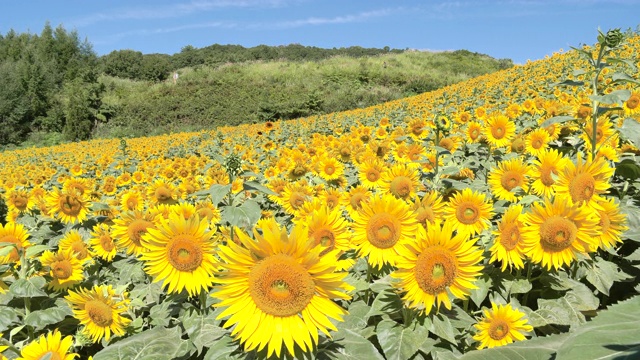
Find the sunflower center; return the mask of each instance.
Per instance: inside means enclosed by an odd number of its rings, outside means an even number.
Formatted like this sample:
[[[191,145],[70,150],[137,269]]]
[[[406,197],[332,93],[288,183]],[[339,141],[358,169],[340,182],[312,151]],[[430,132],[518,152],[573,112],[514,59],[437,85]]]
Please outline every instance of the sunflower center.
[[[301,312],[310,303],[315,291],[315,284],[311,276],[306,269],[287,254],[275,254],[260,261],[250,270],[248,281],[250,295],[258,308],[268,314],[280,317],[292,316]]]
[[[448,138],[444,138],[440,140],[439,145],[447,150],[451,151],[453,149],[454,145],[454,143],[452,139]]]
[[[367,227],[367,237],[370,243],[376,247],[382,249],[393,247],[400,237],[400,223],[396,218],[389,214],[385,213],[380,213],[372,216],[369,221]]]
[[[74,241],[70,246],[73,252],[77,254],[77,258],[80,260],[84,259],[89,255],[88,250],[86,245],[83,241],[77,240],[79,241]]]
[[[166,187],[166,186],[162,185],[157,188],[154,193],[156,198],[159,202],[164,202],[168,201],[172,199],[172,195],[171,190]]]
[[[314,241],[314,245],[318,245],[332,249],[335,243],[335,237],[333,232],[330,229],[322,228],[315,231],[311,234],[311,237]]]
[[[472,129],[469,134],[471,139],[474,140],[475,140],[479,137],[480,133],[480,130],[476,128]]]
[[[555,215],[546,219],[540,227],[540,239],[542,247],[545,251],[558,252],[570,247],[577,235],[577,227],[572,221],[557,215]]]
[[[59,280],[66,280],[72,275],[73,271],[71,263],[67,260],[55,261],[51,266],[52,276]]]
[[[88,313],[87,314],[93,323],[100,327],[107,327],[111,325],[113,321],[113,317],[112,308],[104,302],[99,300],[90,300],[86,302],[84,310]]]
[[[476,204],[469,202],[463,202],[457,207],[456,212],[456,216],[459,222],[468,225],[473,224],[477,222],[479,218],[479,210]]]
[[[504,320],[500,319],[492,319],[490,327],[488,333],[490,337],[494,340],[501,340],[509,334],[509,327],[508,323]]]
[[[365,194],[358,193],[353,195],[350,198],[350,205],[355,209],[359,209],[361,206],[361,202],[365,200],[366,197]]]
[[[331,196],[327,197],[326,202],[327,206],[332,209],[336,207],[339,203],[339,198],[335,197],[337,196],[329,195]]]
[[[444,291],[453,284],[457,274],[457,261],[450,251],[438,246],[426,248],[418,257],[414,271],[417,284],[425,293],[435,295]]]
[[[547,187],[548,187],[552,186],[555,182],[552,176],[552,174],[557,174],[556,170],[552,167],[548,166],[544,166],[540,168],[540,181]]]
[[[129,210],[130,209],[135,209],[138,207],[138,203],[137,199],[133,198],[129,198],[126,203]]]
[[[20,258],[17,249],[22,249],[22,245],[20,241],[13,235],[6,235],[2,237],[0,237],[0,243],[11,243],[15,244],[16,248],[12,248],[14,249],[8,254],[8,261],[11,262],[17,262]],[[2,248],[4,247],[0,247],[0,249]]]
[[[406,198],[411,192],[412,186],[412,182],[410,178],[405,176],[397,176],[391,181],[390,188],[390,192],[395,196],[401,198]]]
[[[172,239],[167,246],[167,257],[170,264],[179,271],[186,272],[191,272],[199,268],[203,260],[203,250],[191,235],[181,234]]]
[[[369,181],[374,182],[376,182],[380,177],[380,173],[378,170],[374,169],[368,169],[366,173],[366,177]]]
[[[28,202],[28,198],[22,195],[17,195],[12,198],[12,202],[15,207],[19,210],[22,211],[26,210],[26,209]]]
[[[627,101],[626,103],[628,108],[632,110],[636,109],[640,104],[640,96],[634,95],[632,95]]]
[[[335,169],[333,165],[327,165],[324,170],[327,175],[331,175],[335,173]]]
[[[153,226],[152,222],[142,219],[136,219],[130,223],[127,230],[129,237],[133,243],[137,246],[141,246],[141,241],[142,235],[147,232],[147,228]]]
[[[495,139],[499,139],[503,138],[505,134],[505,130],[504,126],[500,125],[496,125],[498,126],[492,126],[491,128],[491,132],[493,136]]]
[[[297,209],[303,206],[304,203],[306,198],[304,194],[296,191],[291,194],[289,202],[293,209]]]
[[[435,219],[435,215],[432,208],[430,206],[426,207],[427,206],[422,206],[415,210],[416,215],[415,216],[419,223],[423,224],[427,222],[430,223],[434,223]]]
[[[513,170],[509,170],[504,173],[501,178],[501,183],[502,187],[508,191],[510,191],[514,188],[522,185],[523,181],[523,177],[521,173]]]
[[[301,165],[297,165],[293,170],[292,173],[294,176],[299,177],[303,176],[306,172],[306,168],[305,167]]]
[[[77,216],[80,212],[82,208],[82,204],[80,200],[74,195],[65,195],[60,197],[59,204],[60,211],[67,215],[72,216]]]
[[[62,359],[58,353],[54,351],[47,351],[47,352],[40,356],[37,360],[44,359],[46,358],[50,360],[62,360]],[[45,356],[49,356],[48,358]]]
[[[604,234],[608,231],[611,225],[611,220],[606,212],[600,211],[599,212],[600,217],[599,224],[601,227],[601,233]]]
[[[502,227],[501,231],[500,240],[501,245],[507,250],[510,251],[514,249],[518,245],[520,238],[520,231],[518,226],[514,223],[509,223]]]
[[[99,241],[102,248],[107,252],[109,252],[114,249],[114,245],[113,240],[108,234],[104,234],[99,237]]]
[[[595,180],[593,176],[589,173],[580,173],[573,178],[569,184],[570,194],[574,202],[589,201],[593,195],[595,190]]]
[[[543,143],[541,140],[537,139],[533,141],[532,142],[532,148],[535,149],[540,149],[542,147]]]

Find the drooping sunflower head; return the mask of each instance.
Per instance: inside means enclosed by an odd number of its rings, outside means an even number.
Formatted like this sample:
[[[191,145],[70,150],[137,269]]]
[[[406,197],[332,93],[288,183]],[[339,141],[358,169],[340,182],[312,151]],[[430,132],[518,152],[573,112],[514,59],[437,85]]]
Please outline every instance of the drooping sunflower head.
[[[435,191],[430,191],[425,194],[421,200],[415,200],[412,205],[415,216],[419,224],[426,228],[429,224],[433,224],[437,222],[441,222],[444,211],[445,204],[441,195]]]
[[[362,186],[356,186],[351,189],[343,194],[342,202],[345,207],[351,218],[362,208],[363,204],[368,202],[372,195],[371,191],[366,188]]]
[[[604,249],[608,249],[613,247],[617,244],[622,242],[621,234],[629,228],[626,225],[626,216],[620,210],[619,204],[615,200],[614,198],[606,198],[599,204],[603,210],[598,210],[599,224],[601,230],[598,237],[599,241],[598,247]]]
[[[419,172],[418,167],[402,163],[398,163],[383,173],[382,178],[383,183],[382,187],[391,194],[396,197],[401,199],[408,200],[416,196],[416,192],[421,188],[421,184],[419,180]]]
[[[92,259],[93,254],[89,248],[88,244],[78,230],[72,229],[66,233],[60,241],[58,245],[60,250],[64,250],[69,249],[73,252],[78,259],[82,261],[88,261]]]
[[[369,158],[361,163],[358,167],[358,178],[363,186],[368,189],[374,190],[381,186],[382,182],[382,174],[386,171],[386,166],[383,161],[376,158]]]
[[[629,98],[625,101],[623,106],[624,110],[625,116],[633,116],[639,113],[640,113],[640,92],[636,91],[632,92]]]
[[[147,198],[153,205],[160,204],[173,204],[177,202],[177,198],[178,194],[177,190],[173,183],[167,180],[160,179],[156,179],[152,184],[147,187]]]
[[[340,211],[336,209],[329,209],[327,206],[323,206],[312,212],[308,218],[305,225],[308,229],[309,237],[311,243],[313,247],[318,246],[322,248],[321,256],[332,250],[337,249],[341,251],[346,251],[350,249],[350,242],[351,234],[347,227],[348,223],[342,216]]]
[[[562,168],[563,170],[569,160],[562,155],[558,150],[547,148],[540,152],[538,159],[534,161],[532,176],[534,180],[531,186],[533,192],[545,198],[549,198],[555,193],[556,185],[556,180]]]
[[[13,249],[7,254],[3,256],[0,256],[0,264],[5,264],[20,263],[20,252],[27,248],[31,245],[28,240],[29,234],[22,223],[9,222],[4,225],[0,222],[0,243],[10,243],[11,245],[0,245],[0,249],[4,249],[7,246],[11,246]]]
[[[66,336],[62,339],[62,334],[56,329],[53,331],[42,335],[24,347],[22,349],[20,355],[16,360],[36,360],[46,358],[58,360],[72,360],[78,356],[78,354],[69,352],[73,344],[73,340],[72,336]]]
[[[526,140],[526,152],[534,156],[538,156],[546,149],[547,145],[551,139],[548,132],[542,128],[538,128],[527,135]]]
[[[492,309],[485,309],[483,318],[474,326],[478,332],[472,337],[479,342],[478,349],[489,348],[506,345],[515,341],[525,340],[525,333],[533,331],[533,327],[529,325],[524,313],[514,308],[509,304],[503,305],[498,305],[492,302]]]
[[[314,193],[313,188],[303,183],[288,183],[285,187],[282,193],[282,206],[285,211],[289,214],[294,215],[299,211],[306,202],[311,201]]]
[[[487,201],[485,194],[473,191],[469,188],[465,188],[462,192],[455,193],[449,201],[449,206],[446,207],[444,217],[446,222],[451,223],[456,231],[463,236],[469,237],[481,232],[488,227],[490,219],[493,215],[492,204]]]
[[[120,204],[123,211],[129,211],[142,210],[144,207],[144,198],[142,194],[134,190],[130,190],[122,193]]]
[[[14,212],[23,213],[29,211],[35,207],[35,200],[27,189],[15,188],[8,191],[5,197],[5,202],[8,208],[9,212]]]

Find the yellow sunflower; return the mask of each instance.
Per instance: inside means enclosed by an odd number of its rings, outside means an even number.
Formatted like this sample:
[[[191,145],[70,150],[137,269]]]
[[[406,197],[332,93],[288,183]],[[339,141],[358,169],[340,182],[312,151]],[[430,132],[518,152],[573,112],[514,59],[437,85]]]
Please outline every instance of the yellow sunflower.
[[[597,157],[593,160],[589,159],[583,162],[581,153],[578,153],[576,163],[568,161],[562,172],[560,172],[556,185],[556,198],[560,201],[567,202],[569,206],[576,205],[583,205],[594,211],[603,210],[600,204],[604,199],[602,195],[610,188],[609,180],[613,176],[615,169],[609,165],[608,161],[601,157]]]
[[[50,210],[49,215],[54,218],[58,219],[65,224],[78,223],[87,219],[88,210],[90,206],[90,202],[85,195],[81,195],[75,192],[63,192],[56,188],[53,192],[48,195],[47,200],[47,206]]]
[[[526,137],[526,152],[534,156],[540,156],[542,152],[546,149],[547,145],[551,139],[548,132],[543,128],[539,128],[529,133]]]
[[[112,231],[112,235],[115,240],[118,247],[126,249],[126,254],[140,255],[145,250],[141,243],[142,235],[146,233],[147,230],[154,227],[154,217],[152,214],[139,211],[131,211],[129,212],[122,213],[120,217],[113,220],[114,224]]]
[[[524,244],[521,233],[523,225],[520,219],[523,209],[523,205],[511,205],[503,215],[501,220],[498,224],[498,228],[492,232],[494,236],[493,244],[490,249],[491,255],[490,262],[500,261],[502,263],[501,270],[505,271],[507,266],[519,269],[525,268],[522,260],[524,253]]]
[[[602,207],[602,210],[598,210],[599,223],[601,230],[599,231],[598,240],[599,247],[603,249],[607,249],[611,248],[617,244],[622,242],[621,234],[628,229],[626,225],[626,216],[620,212],[620,209],[614,198],[606,198],[598,204]]]
[[[382,175],[386,169],[384,162],[376,158],[371,159],[366,160],[358,166],[358,178],[363,187],[373,190],[379,188],[382,183]]]
[[[511,202],[516,202],[522,197],[522,193],[526,192],[528,188],[529,178],[532,172],[531,168],[524,161],[522,157],[516,157],[511,159],[502,161],[498,163],[497,168],[492,169],[488,177],[488,183],[491,191],[496,198]],[[516,188],[520,188],[520,193],[511,192]]]
[[[516,129],[515,124],[506,116],[499,114],[495,114],[488,118],[484,129],[484,133],[490,145],[496,148],[506,147],[511,144],[511,140],[515,137]]]
[[[6,246],[10,246],[14,248],[7,254],[3,256],[0,256],[0,265],[5,264],[19,263],[20,259],[19,251],[27,248],[31,245],[28,240],[29,234],[23,224],[12,222],[8,222],[4,225],[0,222],[0,244],[5,243],[10,243],[14,245],[0,245],[0,250],[4,249]]]
[[[241,231],[236,232],[240,245],[229,242],[219,250],[222,271],[215,281],[221,284],[211,296],[223,300],[216,306],[226,308],[217,319],[227,318],[223,326],[227,328],[233,327],[231,334],[243,344],[246,351],[267,349],[267,356],[274,354],[279,358],[284,344],[289,354],[294,355],[296,345],[304,352],[312,351],[317,344],[319,331],[330,337],[328,330],[337,330],[331,319],[340,321],[347,312],[331,299],[350,300],[345,292],[354,289],[343,281],[347,272],[335,272],[338,250],[333,250],[320,257],[321,247],[309,248],[308,230],[303,226],[295,226],[289,234],[272,218],[261,223],[261,233],[254,229],[254,240]]]
[[[172,204],[177,202],[178,192],[175,186],[170,182],[161,179],[157,179],[147,187],[147,198],[153,205],[162,204]]]
[[[623,107],[625,116],[632,116],[636,114],[640,113],[640,92],[636,91],[635,91],[633,92],[632,92],[630,97],[624,102]]]
[[[422,188],[422,185],[419,179],[419,174],[418,167],[402,163],[398,163],[385,171],[382,176],[382,188],[398,198],[406,200],[410,200],[416,196],[416,192]]]
[[[338,249],[342,252],[346,251],[350,249],[350,242],[351,234],[348,228],[348,222],[342,216],[342,212],[337,209],[330,209],[325,205],[312,212],[305,223],[308,230],[308,236],[313,246],[318,246],[322,248],[321,256],[334,249]]]
[[[115,256],[117,252],[117,248],[113,239],[109,225],[104,224],[98,224],[94,226],[91,232],[91,237],[89,241],[94,253],[99,257],[106,261],[111,262]]]
[[[48,250],[43,253],[40,257],[40,261],[43,267],[47,267],[50,269],[49,274],[52,278],[48,285],[48,288],[57,291],[65,290],[76,285],[84,280],[83,264],[77,257],[71,249],[60,249],[55,253]]]
[[[186,289],[190,296],[198,295],[202,290],[207,291],[212,284],[216,261],[214,254],[215,242],[211,239],[216,229],[209,230],[207,219],[200,219],[197,215],[187,219],[180,215],[171,213],[168,220],[160,219],[157,228],[148,228],[146,234],[142,238],[144,247],[148,250],[142,253],[140,259],[145,262],[145,271],[154,278],[154,282],[163,281],[163,286],[168,288],[168,293],[178,293]]]
[[[551,198],[555,192],[556,186],[556,179],[561,170],[565,168],[569,159],[564,157],[555,149],[549,148],[542,150],[537,159],[533,163],[533,167],[534,169],[532,175],[534,180],[531,186],[532,192],[545,198]]]
[[[449,201],[449,206],[446,207],[444,215],[445,221],[452,224],[454,229],[462,236],[470,237],[481,232],[489,226],[490,220],[493,215],[491,203],[487,202],[485,194],[474,192],[470,188],[466,188],[461,192],[457,192]]]
[[[48,357],[49,359],[62,360],[72,360],[78,356],[78,354],[69,352],[73,344],[73,340],[72,336],[67,336],[63,338],[60,332],[56,329],[53,331],[41,336],[24,347],[21,351],[21,356],[16,360],[39,360]]]
[[[409,243],[397,251],[401,254],[396,263],[397,269],[390,276],[401,280],[392,284],[404,293],[402,298],[409,308],[416,308],[429,314],[435,304],[438,309],[442,303],[447,309],[451,309],[451,303],[450,294],[456,298],[463,299],[467,298],[471,290],[477,288],[473,283],[480,274],[484,266],[478,265],[482,258],[482,251],[474,245],[475,241],[459,234],[453,235],[454,230],[451,223],[445,223],[443,227],[438,223],[425,228],[419,227],[417,234],[417,241]]]
[[[369,265],[379,268],[386,264],[395,266],[399,249],[407,244],[415,241],[415,233],[419,226],[408,204],[388,193],[383,195],[375,195],[366,203],[362,204],[361,210],[353,214],[353,222],[352,226],[353,232],[352,242],[356,247],[359,257],[367,256]]]
[[[467,128],[466,135],[467,133],[466,140],[467,142],[472,143],[479,142],[482,137],[483,133],[482,130],[482,126],[479,122],[473,121],[472,121],[468,123]]]
[[[517,341],[525,340],[524,333],[533,331],[533,327],[529,325],[524,313],[514,308],[509,304],[503,305],[498,305],[492,302],[492,310],[484,309],[484,316],[478,323],[474,325],[478,332],[473,338],[480,342],[478,349],[498,347]]]
[[[577,254],[585,254],[596,249],[598,245],[597,217],[593,216],[593,212],[584,206],[578,207],[572,207],[567,203],[556,198],[553,203],[546,199],[543,204],[539,203],[532,204],[530,212],[524,215],[523,221],[524,225],[521,234],[525,249],[525,254],[535,263],[540,263],[549,270],[553,267],[557,269],[565,264],[569,264],[577,258]]]
[[[127,211],[142,210],[144,207],[144,199],[142,194],[134,190],[127,190],[122,196],[120,202],[123,211]]]
[[[341,177],[344,173],[344,165],[335,158],[331,157],[322,157],[317,163],[315,167],[316,169],[316,173],[323,179],[327,181],[335,180]]]
[[[429,225],[437,222],[441,222],[444,212],[445,204],[441,195],[435,191],[429,191],[423,196],[421,200],[416,199],[412,204],[412,209],[417,220],[425,229]]]
[[[79,260],[84,261],[92,260],[91,259],[93,255],[84,239],[77,229],[71,229],[66,233],[60,241],[58,245],[59,249],[62,250],[70,249],[76,256]]]
[[[116,336],[124,336],[125,330],[131,320],[120,315],[126,312],[129,304],[127,293],[117,294],[111,285],[94,285],[92,289],[81,288],[77,293],[71,290],[65,298],[72,309],[75,318],[79,320],[80,324],[84,325],[83,333],[90,338],[94,343],[98,342],[104,338],[109,341],[112,334]]]
[[[353,218],[356,213],[361,209],[363,204],[369,201],[372,195],[371,191],[366,188],[362,186],[357,186],[352,188],[347,192],[345,192],[342,199],[342,203],[347,211],[350,217]]]
[[[220,211],[216,206],[212,204],[211,200],[205,200],[207,201],[199,202],[196,206],[196,211],[199,217],[204,219],[205,218],[213,225],[218,224],[221,220],[221,215]]]
[[[23,213],[29,211],[35,207],[35,202],[29,191],[25,189],[14,188],[8,191],[5,197],[5,202],[9,212],[14,212]]]
[[[297,211],[301,209],[305,202],[307,202],[311,200],[313,196],[313,189],[307,185],[298,183],[288,183],[285,187],[282,193],[282,206],[287,213],[292,215],[296,215]]]

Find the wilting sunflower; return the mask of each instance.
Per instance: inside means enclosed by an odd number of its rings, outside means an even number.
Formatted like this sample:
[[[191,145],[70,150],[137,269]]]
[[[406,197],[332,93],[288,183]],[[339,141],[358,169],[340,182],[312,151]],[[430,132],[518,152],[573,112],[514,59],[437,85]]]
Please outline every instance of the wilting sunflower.
[[[522,197],[521,194],[517,194],[511,191],[519,187],[522,192],[526,192],[528,187],[529,178],[532,172],[531,168],[524,161],[522,157],[516,157],[511,159],[502,161],[498,163],[497,168],[492,169],[488,177],[488,183],[494,196],[499,199],[511,202],[515,202]]]
[[[129,301],[127,297],[127,293],[117,294],[111,285],[95,285],[92,289],[81,288],[77,293],[71,290],[65,298],[72,309],[75,318],[79,320],[84,327],[82,331],[87,336],[95,343],[105,338],[108,342],[112,334],[116,336],[121,336],[125,333],[124,329],[127,327],[131,320],[120,315],[127,311]]]
[[[58,219],[65,224],[82,222],[87,219],[88,209],[90,207],[90,203],[86,196],[78,194],[74,191],[68,192],[63,192],[56,188],[53,192],[48,195],[47,200],[47,206],[50,210],[49,215],[54,218]]]
[[[91,260],[93,255],[84,239],[77,229],[71,229],[66,233],[60,241],[58,245],[60,250],[64,250],[69,249],[73,252],[78,259],[84,262],[85,261]]]
[[[14,249],[4,256],[0,256],[0,265],[4,264],[19,263],[20,259],[19,249],[21,251],[27,248],[31,245],[28,240],[29,234],[23,224],[12,222],[8,222],[4,225],[0,222],[0,243],[10,243],[14,245],[0,245],[0,250],[5,248],[5,246],[12,246]]]
[[[223,326],[227,328],[233,327],[231,334],[242,342],[246,351],[267,349],[267,357],[275,353],[279,358],[284,346],[292,356],[296,345],[304,352],[311,351],[318,343],[318,331],[330,336],[328,330],[337,330],[329,319],[340,320],[347,312],[331,299],[349,300],[350,296],[344,293],[353,289],[343,281],[347,272],[335,272],[338,250],[333,250],[320,257],[321,247],[309,248],[308,233],[304,226],[295,226],[289,235],[272,218],[262,222],[261,233],[254,229],[254,240],[241,231],[236,232],[240,245],[230,242],[221,247],[218,254],[222,260],[220,266],[223,270],[215,281],[221,284],[211,296],[223,300],[216,306],[226,308],[217,319],[228,317]]]
[[[603,249],[607,249],[611,248],[617,244],[622,242],[621,234],[628,229],[626,225],[626,216],[620,212],[620,209],[614,198],[606,198],[599,204],[602,208],[602,210],[598,210],[600,230],[598,238],[599,242],[599,247]]]
[[[417,220],[423,227],[427,227],[429,224],[433,224],[441,221],[444,213],[445,204],[441,195],[435,191],[430,191],[425,194],[421,200],[416,199],[412,204],[412,209]]]
[[[72,360],[79,355],[77,353],[68,353],[73,344],[73,340],[72,336],[67,336],[63,338],[60,332],[56,329],[53,331],[41,336],[24,347],[21,351],[21,357],[17,358],[17,360],[39,360],[48,357],[48,359],[57,360]]]
[[[65,290],[76,285],[84,280],[83,264],[77,257],[71,249],[59,249],[56,253],[46,250],[40,257],[40,261],[43,267],[47,267],[50,269],[49,274],[52,277],[52,281],[48,283],[48,288],[57,291]]]
[[[408,204],[388,193],[381,195],[375,195],[366,203],[362,204],[361,210],[353,214],[353,222],[352,226],[353,232],[352,242],[356,247],[360,257],[367,256],[369,265],[379,268],[386,264],[395,266],[399,249],[407,244],[415,241],[415,232],[419,226]]]
[[[417,241],[409,243],[398,250],[401,255],[396,262],[397,270],[390,275],[401,280],[393,284],[404,293],[403,299],[409,308],[416,308],[429,314],[435,304],[438,309],[442,303],[447,309],[451,309],[451,300],[448,294],[452,294],[455,298],[464,299],[470,294],[470,290],[477,288],[473,283],[480,274],[483,267],[477,264],[482,260],[482,251],[474,245],[475,241],[459,234],[454,236],[452,224],[446,222],[443,227],[438,223],[425,228],[419,227],[417,234]]]
[[[376,158],[371,159],[366,160],[358,166],[358,178],[360,182],[365,188],[373,190],[380,187],[382,183],[382,175],[386,169],[386,167],[383,161]]]
[[[502,263],[501,270],[505,271],[507,266],[519,269],[525,268],[522,260],[524,253],[524,244],[521,233],[523,225],[520,218],[523,209],[523,205],[512,205],[504,213],[496,231],[493,231],[494,241],[490,249],[491,255],[490,262],[499,261]]]
[[[382,188],[384,189],[396,197],[401,199],[408,200],[416,196],[416,192],[420,189],[422,184],[419,179],[419,173],[418,168],[419,167],[401,163],[397,163],[382,174]]]
[[[109,225],[104,224],[98,224],[94,226],[91,232],[91,237],[89,242],[94,253],[99,257],[109,262],[113,260],[117,252],[117,248],[113,239]]]
[[[449,201],[449,205],[445,209],[444,217],[446,222],[451,223],[456,231],[463,236],[469,237],[481,232],[489,226],[490,219],[493,215],[491,203],[487,202],[485,194],[474,192],[470,188],[466,188],[461,192],[456,193]]]
[[[118,247],[126,249],[126,254],[130,255],[131,254],[138,255],[145,251],[145,250],[141,243],[142,235],[146,233],[147,230],[154,227],[154,217],[152,214],[139,211],[131,211],[120,214],[122,215],[118,218],[114,219],[114,225],[112,231],[112,235],[115,240]]]
[[[555,178],[570,160],[562,156],[562,155],[558,150],[548,148],[541,151],[537,160],[534,160],[532,176],[534,180],[531,186],[531,190],[544,198],[551,198],[555,192],[556,186],[556,182]]]
[[[168,288],[168,293],[178,293],[185,289],[192,296],[198,295],[202,290],[206,291],[212,284],[216,260],[214,256],[214,250],[215,242],[211,239],[216,229],[209,230],[207,219],[200,219],[197,215],[186,219],[177,213],[171,213],[168,220],[160,219],[157,228],[149,228],[143,238],[143,246],[148,250],[141,254],[140,260],[145,261],[145,271],[154,278],[154,282],[163,281],[163,286]]]
[[[610,188],[609,180],[613,176],[615,169],[609,165],[608,161],[601,157],[596,157],[593,161],[589,159],[583,162],[582,155],[578,153],[576,163],[568,162],[563,170],[560,174],[556,183],[556,198],[560,201],[568,202],[569,206],[576,205],[583,205],[594,211],[603,210],[600,204],[604,199],[602,195]]]
[[[597,218],[593,216],[593,212],[585,206],[570,206],[565,201],[561,201],[556,198],[553,203],[545,198],[544,204],[538,203],[531,204],[531,212],[524,215],[523,221],[522,236],[525,246],[525,254],[535,263],[540,263],[549,270],[553,267],[557,269],[565,264],[569,264],[577,258],[577,254],[585,254],[596,249],[598,245]]]
[[[515,123],[506,116],[499,114],[495,114],[488,118],[484,129],[484,133],[490,145],[496,148],[506,147],[510,144],[515,135],[516,130]]]
[[[514,308],[509,304],[503,305],[498,305],[492,302],[492,310],[484,309],[484,316],[478,323],[474,325],[478,332],[473,338],[480,342],[478,349],[498,347],[517,341],[525,340],[524,333],[533,331],[533,327],[529,325],[524,313]]]

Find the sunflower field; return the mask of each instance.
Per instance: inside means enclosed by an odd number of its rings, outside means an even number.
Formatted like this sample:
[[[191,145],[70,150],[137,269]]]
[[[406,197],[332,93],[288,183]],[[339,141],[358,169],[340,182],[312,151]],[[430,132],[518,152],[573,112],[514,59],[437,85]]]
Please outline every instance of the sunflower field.
[[[0,359],[367,359],[574,359],[640,356],[640,208],[640,77],[640,36],[613,30],[598,35],[597,42],[428,93],[372,107],[315,117],[145,138],[98,140],[0,153],[0,197],[6,206],[0,229]]]

